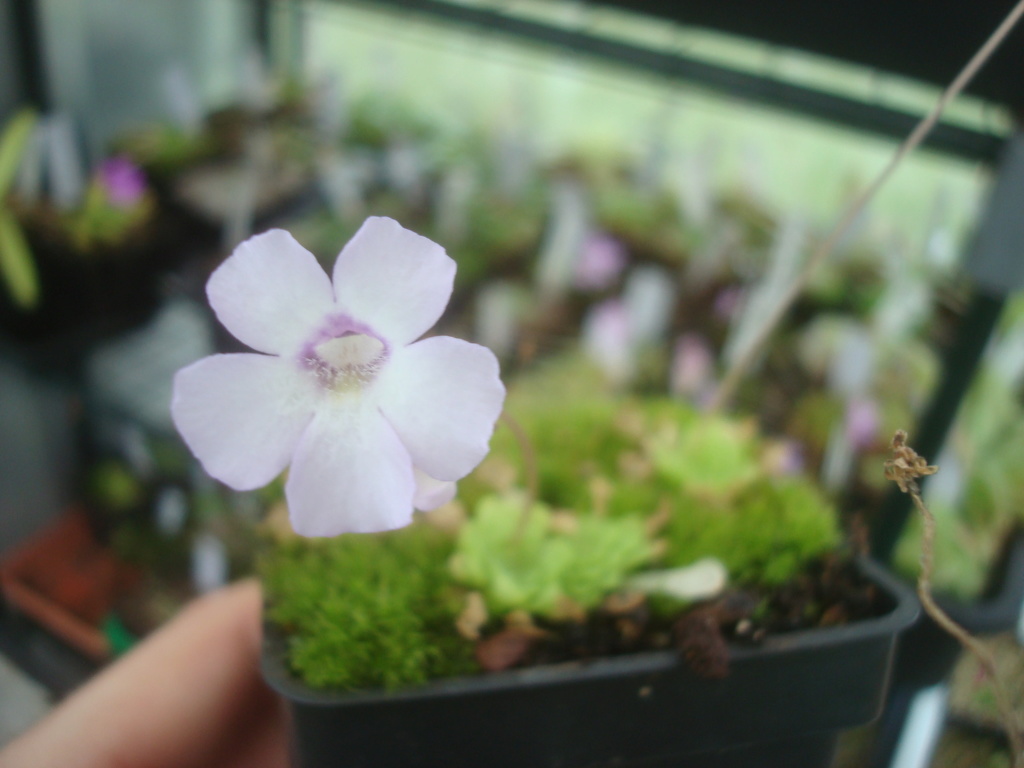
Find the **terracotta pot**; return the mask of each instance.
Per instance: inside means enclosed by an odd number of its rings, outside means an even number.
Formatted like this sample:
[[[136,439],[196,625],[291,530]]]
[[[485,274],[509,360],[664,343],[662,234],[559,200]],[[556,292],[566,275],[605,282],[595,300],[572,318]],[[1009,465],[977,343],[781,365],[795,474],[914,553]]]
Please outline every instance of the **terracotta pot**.
[[[72,510],[10,553],[0,564],[0,584],[5,600],[16,609],[37,622],[77,650],[92,659],[102,661],[110,657],[112,649],[100,626],[117,601],[139,578],[138,572],[115,557],[112,552],[97,542],[85,513],[80,510]]]

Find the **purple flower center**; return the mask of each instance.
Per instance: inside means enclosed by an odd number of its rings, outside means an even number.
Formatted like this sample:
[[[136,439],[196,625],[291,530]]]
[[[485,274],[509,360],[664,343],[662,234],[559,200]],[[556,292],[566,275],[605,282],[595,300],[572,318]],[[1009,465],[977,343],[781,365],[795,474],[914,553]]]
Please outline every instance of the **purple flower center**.
[[[314,334],[303,348],[300,357],[302,365],[314,373],[325,388],[338,392],[352,392],[360,390],[373,381],[389,357],[390,351],[388,344],[368,327],[344,315],[329,317],[326,325]]]

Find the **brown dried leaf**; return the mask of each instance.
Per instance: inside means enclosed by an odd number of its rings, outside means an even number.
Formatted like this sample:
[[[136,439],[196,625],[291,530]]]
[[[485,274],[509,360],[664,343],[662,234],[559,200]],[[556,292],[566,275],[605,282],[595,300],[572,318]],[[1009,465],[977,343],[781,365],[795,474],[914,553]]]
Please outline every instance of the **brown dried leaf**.
[[[488,614],[485,602],[481,593],[475,591],[467,594],[463,609],[455,621],[455,625],[458,632],[463,638],[470,640],[478,640],[480,636],[480,630],[486,623],[488,619]]]
[[[475,656],[477,661],[485,671],[499,671],[511,668],[524,660],[531,648],[538,638],[536,634],[523,629],[513,628],[507,628],[477,643],[475,650]]]
[[[919,494],[917,479],[924,476],[931,475],[938,471],[938,467],[930,465],[907,444],[907,433],[903,430],[897,430],[891,442],[893,454],[891,459],[885,462],[884,469],[886,479],[895,481],[903,493]]]
[[[681,617],[674,626],[674,635],[677,646],[693,672],[699,676],[710,679],[722,679],[729,675],[728,647],[720,629],[719,622],[714,610],[710,609],[697,609]]]

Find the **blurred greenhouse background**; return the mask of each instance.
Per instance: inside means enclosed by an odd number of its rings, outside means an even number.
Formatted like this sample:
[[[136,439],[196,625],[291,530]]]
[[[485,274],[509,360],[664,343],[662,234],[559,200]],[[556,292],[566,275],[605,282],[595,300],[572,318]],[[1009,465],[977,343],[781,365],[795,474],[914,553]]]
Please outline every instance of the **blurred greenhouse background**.
[[[240,241],[271,226],[287,229],[327,267],[366,216],[384,214],[442,244],[458,264],[455,292],[440,331],[490,346],[500,358],[517,415],[539,449],[559,458],[540,470],[540,487],[555,512],[581,512],[612,475],[601,511],[617,518],[641,503],[697,522],[664,524],[673,567],[706,557],[701,506],[710,498],[744,499],[759,484],[782,489],[769,505],[748,502],[744,515],[828,541],[750,541],[751,553],[718,553],[733,580],[784,582],[794,571],[766,566],[842,540],[894,552],[893,569],[913,580],[921,536],[881,477],[891,435],[959,405],[958,368],[970,386],[948,436],[933,428],[939,473],[924,491],[940,522],[935,586],[957,604],[972,605],[1019,588],[1024,456],[1024,328],[1019,243],[1005,242],[1010,261],[977,265],[1018,209],[1022,158],[1012,104],[969,93],[951,103],[934,142],[909,156],[833,250],[767,344],[734,399],[738,414],[688,443],[658,421],[671,411],[685,425],[706,412],[721,381],[837,220],[886,165],[908,128],[937,101],[940,86],[827,57],[598,3],[482,0],[360,2],[231,0],[0,0],[0,576],[0,747],[58,700],[201,593],[246,574],[287,525],[281,484],[239,494],[206,476],[175,432],[168,408],[174,371],[210,353],[241,351],[205,306],[204,281]],[[932,765],[1005,765],[988,689],[963,665],[925,687],[899,678],[882,727],[849,736],[835,764],[869,765],[872,739],[887,739],[890,757],[902,726],[923,728],[926,742],[909,765],[928,765],[931,740],[949,723]],[[499,429],[490,458],[460,485],[459,515],[508,488],[520,447]],[[1004,614],[975,631],[1000,633],[1000,659],[1022,710],[1024,658]],[[54,630],[44,612],[18,602],[26,590],[44,594],[77,628]],[[633,443],[625,422],[634,418],[653,435]]]

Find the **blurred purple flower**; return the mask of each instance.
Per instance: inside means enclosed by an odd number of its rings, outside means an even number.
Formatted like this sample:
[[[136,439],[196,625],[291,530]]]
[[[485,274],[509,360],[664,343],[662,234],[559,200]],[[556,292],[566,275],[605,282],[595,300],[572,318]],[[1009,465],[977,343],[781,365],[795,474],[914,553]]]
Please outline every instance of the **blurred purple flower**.
[[[746,291],[742,288],[734,286],[725,288],[718,293],[715,298],[713,307],[714,313],[718,318],[725,320],[731,320],[733,316],[739,309],[742,305],[746,296]]]
[[[881,422],[878,406],[873,400],[859,397],[853,397],[847,403],[844,426],[846,437],[854,448],[859,451],[863,451],[872,447],[876,441]]]
[[[626,251],[622,243],[610,235],[600,232],[591,232],[584,240],[575,267],[574,284],[577,289],[585,291],[601,291],[610,288],[619,276],[626,265],[628,259]]]
[[[696,333],[685,333],[678,338],[675,344],[670,374],[670,389],[675,394],[699,401],[714,385],[714,357],[710,347],[704,337]]]
[[[634,373],[633,342],[630,318],[625,303],[618,299],[610,299],[593,307],[585,317],[582,329],[582,338],[585,351],[598,365],[614,385],[621,386],[628,382]]]
[[[769,451],[769,472],[776,476],[792,476],[802,474],[806,466],[805,450],[803,444],[794,439],[786,438],[779,440],[772,445]]]
[[[267,484],[290,464],[285,491],[294,529],[305,537],[388,530],[409,524],[414,508],[429,509],[451,500],[455,481],[469,473],[483,458],[505,396],[495,356],[484,347],[449,337],[418,338],[438,321],[451,295],[456,265],[440,246],[385,218],[369,218],[342,251],[333,268],[333,284],[313,256],[283,230],[272,230],[244,241],[208,280],[207,296],[220,321],[239,340],[262,353],[223,354],[205,358],[177,372],[171,408],[176,427],[209,474],[239,491]]]
[[[108,199],[113,206],[121,208],[127,208],[136,204],[145,194],[147,187],[145,176],[142,170],[126,156],[114,156],[103,161],[98,170],[98,178],[106,193]]]

